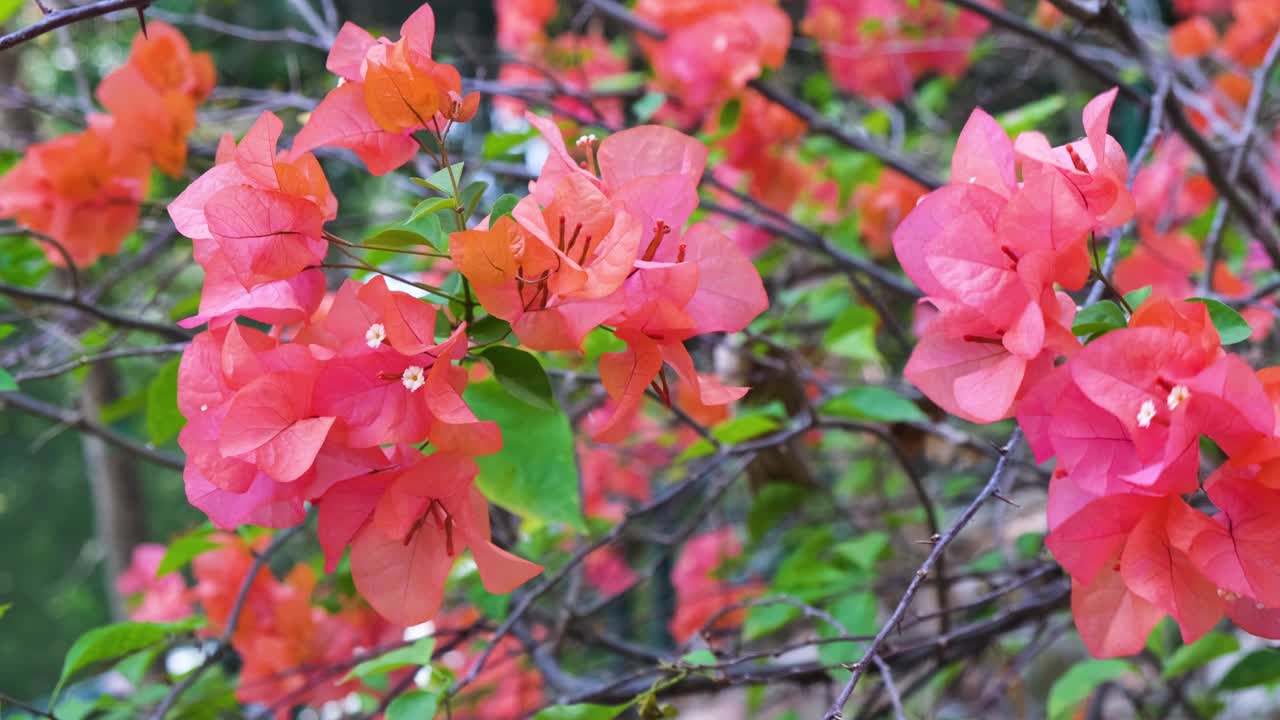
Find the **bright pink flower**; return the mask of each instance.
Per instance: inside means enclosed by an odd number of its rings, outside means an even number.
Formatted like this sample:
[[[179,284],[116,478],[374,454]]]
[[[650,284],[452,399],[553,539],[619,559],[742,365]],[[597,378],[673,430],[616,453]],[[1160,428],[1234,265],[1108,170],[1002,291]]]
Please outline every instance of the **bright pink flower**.
[[[393,42],[385,37],[376,39],[365,30],[349,22],[342,27],[329,54],[326,67],[345,80],[321,101],[295,140],[295,150],[304,151],[323,146],[349,148],[365,163],[371,173],[380,176],[401,166],[414,156],[418,146],[412,135],[421,129],[443,132],[448,121],[464,122],[475,115],[480,97],[475,93],[461,97],[461,79],[455,67],[435,62],[430,58],[436,23],[431,7],[425,3],[402,24],[400,40]]]
[[[174,622],[190,617],[194,611],[181,573],[170,573],[162,577],[157,577],[157,571],[167,551],[166,546],[146,542],[133,548],[131,565],[116,579],[116,591],[130,601],[129,618],[141,622]]]
[[[323,277],[310,267],[321,263],[328,248],[321,225],[336,216],[337,204],[318,162],[310,153],[276,152],[282,126],[281,121],[269,112],[262,115],[234,150],[225,141],[219,153],[220,162],[190,185],[168,207],[177,230],[193,240],[195,260],[207,271],[199,316],[183,322],[188,326],[225,323],[237,314],[273,324],[294,323],[305,319],[317,306],[323,287]]]
[[[419,624],[433,617],[442,603],[445,580],[460,553],[470,547],[485,588],[492,593],[507,593],[539,573],[543,568],[517,557],[491,543],[488,504],[472,483],[479,468],[468,457],[441,452],[424,457],[409,449],[401,454],[410,464],[393,471],[376,502],[360,504],[368,510],[351,539],[351,566],[357,588],[382,616],[401,625]],[[338,494],[345,486],[339,483],[320,502],[323,514],[337,502],[343,528],[352,526],[357,518],[350,507],[342,507],[351,497]],[[361,494],[373,490],[363,478],[346,481],[362,485]],[[322,525],[331,516],[322,514]]]
[[[699,116],[729,99],[766,68],[782,66],[791,37],[792,30],[790,18],[770,0],[751,0],[745,3],[736,3],[725,0],[640,0],[635,9],[636,15],[666,31],[666,39],[641,38],[640,43],[654,69],[658,87],[677,99],[682,109]]]
[[[909,94],[917,78],[926,73],[934,72],[956,79],[968,68],[970,52],[979,36],[987,30],[988,22],[976,13],[954,11],[939,0],[815,0],[809,4],[801,29],[819,42],[827,69],[838,86],[849,92],[893,102]],[[991,0],[985,4],[1000,8],[1001,0]]]
[[[1044,136],[1037,132],[1022,133],[1017,140],[1016,148],[1022,159],[1024,176],[1052,168],[1066,176],[1082,195],[1098,231],[1120,227],[1134,215],[1135,202],[1127,187],[1128,161],[1118,141],[1107,133],[1108,120],[1118,89],[1114,88],[1090,100],[1084,109],[1082,118],[1087,138],[1053,148]]]

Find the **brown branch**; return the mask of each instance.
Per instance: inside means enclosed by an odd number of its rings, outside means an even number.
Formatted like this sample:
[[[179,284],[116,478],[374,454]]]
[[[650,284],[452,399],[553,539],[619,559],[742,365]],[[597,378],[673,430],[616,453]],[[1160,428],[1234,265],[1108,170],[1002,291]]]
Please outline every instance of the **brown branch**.
[[[155,0],[101,0],[89,4],[48,13],[39,21],[0,38],[0,52],[65,26],[120,10],[135,9],[140,11],[152,4]]]
[[[202,663],[185,676],[182,681],[172,687],[170,691],[149,716],[150,720],[162,720],[185,692],[208,670],[219,662],[231,647],[231,641],[252,587],[257,577],[272,555],[276,552],[305,526],[305,521],[277,534],[263,551],[255,555],[253,562],[241,584],[228,617],[223,633],[216,640],[217,648],[206,656]]]
[[[76,412],[49,404],[19,392],[0,392],[0,408],[11,407],[33,415],[46,418],[71,428],[93,435],[118,448],[147,460],[155,464],[181,471],[185,464],[181,458],[145,445],[109,427]]]
[[[1003,455],[996,465],[987,483],[946,532],[941,535],[928,556],[913,576],[896,607],[869,645],[860,660],[851,667],[852,675],[825,716],[823,720],[838,720],[859,679],[863,676],[889,635],[902,619],[923,582],[945,551],[988,499],[996,493],[1009,467],[1009,458],[1022,436],[1021,430],[1017,428],[1011,435],[1003,450]]]
[[[21,300],[67,307],[85,313],[114,326],[147,332],[177,341],[189,341],[193,335],[187,331],[174,325],[154,322],[130,316],[99,306],[76,295],[69,296],[57,294],[0,283],[0,294]]]

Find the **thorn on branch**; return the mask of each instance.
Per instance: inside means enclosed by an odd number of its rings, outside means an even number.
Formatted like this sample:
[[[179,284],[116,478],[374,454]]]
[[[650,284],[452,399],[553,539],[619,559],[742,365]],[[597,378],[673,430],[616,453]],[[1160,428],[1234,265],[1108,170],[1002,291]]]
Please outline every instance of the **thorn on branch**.
[[[137,6],[136,11],[140,25],[141,32],[145,38],[149,39],[145,14],[145,10],[144,6]]]
[[[1020,508],[1021,506],[1007,497],[1002,494],[998,491],[992,493],[992,497],[1011,506],[1015,508]]]

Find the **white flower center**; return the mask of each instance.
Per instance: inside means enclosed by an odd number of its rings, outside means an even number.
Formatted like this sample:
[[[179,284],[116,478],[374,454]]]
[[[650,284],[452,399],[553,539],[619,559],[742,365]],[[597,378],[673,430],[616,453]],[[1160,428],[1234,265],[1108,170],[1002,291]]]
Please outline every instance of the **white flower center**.
[[[580,147],[593,145],[597,141],[597,137],[593,134],[587,134],[580,137],[576,140],[576,146]]]
[[[423,386],[425,382],[425,374],[423,368],[418,366],[410,366],[404,370],[402,377],[402,383],[410,392],[414,392]]]
[[[370,348],[377,349],[386,338],[386,332],[384,326],[380,323],[373,323],[367,330],[365,334],[366,343]]]
[[[1240,597],[1232,591],[1221,588],[1217,588],[1217,595],[1224,600],[1228,602],[1233,602]]]
[[[1167,407],[1172,411],[1180,404],[1190,398],[1191,394],[1188,388],[1184,385],[1176,385],[1170,392],[1167,398]]]
[[[969,185],[970,184],[974,184],[978,181],[976,176],[971,176],[968,180]]]
[[[1137,420],[1139,427],[1146,428],[1150,426],[1151,420],[1156,416],[1156,409],[1154,404],[1150,399],[1143,402],[1137,415]]]
[[[208,405],[203,403],[200,407],[200,411],[204,412],[208,410]]]

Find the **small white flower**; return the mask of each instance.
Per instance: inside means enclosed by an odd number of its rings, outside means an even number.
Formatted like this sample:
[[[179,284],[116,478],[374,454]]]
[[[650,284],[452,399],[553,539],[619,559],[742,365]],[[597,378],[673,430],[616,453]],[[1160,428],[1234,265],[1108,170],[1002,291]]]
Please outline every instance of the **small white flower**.
[[[1180,404],[1190,398],[1191,394],[1188,388],[1184,385],[1176,385],[1170,392],[1167,398],[1167,407],[1172,411]]]
[[[972,176],[966,181],[970,184],[974,184],[976,183],[978,178],[976,176]]]
[[[1224,600],[1228,602],[1233,602],[1239,598],[1239,596],[1233,592],[1222,588],[1217,588],[1217,595]]]
[[[386,339],[386,332],[384,326],[380,323],[372,323],[365,333],[366,344],[371,348],[375,349],[381,345]]]
[[[203,404],[199,407],[202,412],[206,412],[208,410],[208,406],[207,404]]]
[[[592,145],[597,142],[597,137],[593,134],[587,134],[578,138],[575,144],[579,147],[588,146]]]
[[[1146,428],[1150,426],[1151,421],[1156,415],[1156,411],[1154,403],[1149,399],[1143,402],[1137,415],[1137,420],[1139,427]]]
[[[423,368],[418,366],[409,366],[404,371],[402,375],[402,383],[410,392],[414,392],[420,388],[425,384],[425,374]]]

